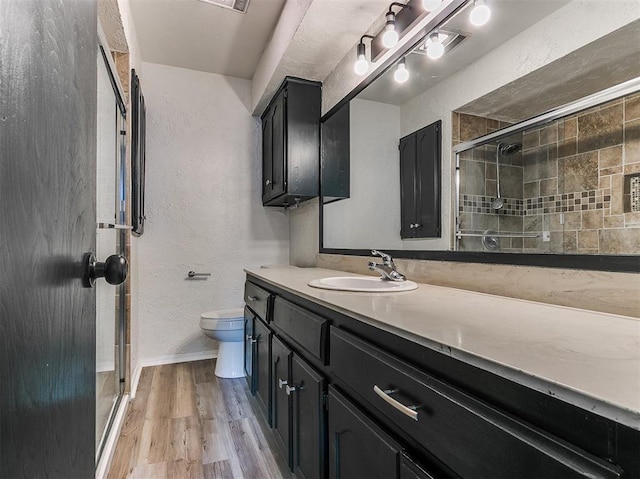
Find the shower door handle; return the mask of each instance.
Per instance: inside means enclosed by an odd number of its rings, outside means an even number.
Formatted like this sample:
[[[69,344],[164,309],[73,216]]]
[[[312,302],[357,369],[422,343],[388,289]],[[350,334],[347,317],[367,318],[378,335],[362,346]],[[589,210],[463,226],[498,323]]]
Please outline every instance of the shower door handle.
[[[110,285],[120,285],[126,280],[128,272],[128,264],[127,260],[124,256],[116,254],[109,256],[105,262],[98,262],[94,253],[86,253],[84,256],[84,265],[83,286],[87,288],[91,288],[95,286],[95,281],[99,278],[104,278]]]

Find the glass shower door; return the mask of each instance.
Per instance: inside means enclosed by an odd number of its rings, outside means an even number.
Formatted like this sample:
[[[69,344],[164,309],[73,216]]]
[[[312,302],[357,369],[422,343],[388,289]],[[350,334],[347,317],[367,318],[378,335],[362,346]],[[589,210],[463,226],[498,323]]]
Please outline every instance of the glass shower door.
[[[119,132],[124,129],[124,114],[121,110],[113,83],[111,70],[101,46],[98,53],[97,90],[98,95],[97,132],[96,209],[97,226],[96,233],[96,256],[101,262],[111,255],[123,253],[123,230],[117,227],[123,223],[123,203],[120,198],[124,190],[123,161],[123,137]],[[111,422],[123,392],[122,337],[124,314],[120,301],[124,294],[123,285],[114,287],[105,281],[97,281],[95,285],[96,299],[96,461],[98,460],[109,432]]]

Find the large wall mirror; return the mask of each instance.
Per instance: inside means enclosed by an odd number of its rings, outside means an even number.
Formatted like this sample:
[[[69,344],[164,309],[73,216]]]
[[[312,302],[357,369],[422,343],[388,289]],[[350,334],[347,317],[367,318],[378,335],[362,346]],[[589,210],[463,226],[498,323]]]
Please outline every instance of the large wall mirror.
[[[423,50],[430,31],[423,31],[408,51],[398,53],[388,70],[374,74],[323,117],[323,127],[332,139],[338,127],[348,132],[348,146],[323,150],[323,193],[335,187],[335,163],[344,165],[344,156],[349,158],[346,193],[342,199],[333,191],[321,201],[320,247],[322,253],[363,254],[372,249],[388,250],[398,257],[548,266],[640,272],[640,208],[634,201],[640,181],[640,91],[628,88],[623,95],[607,97],[607,101],[589,104],[563,117],[550,117],[525,129],[520,123],[640,77],[640,15],[600,20],[609,27],[582,29],[592,15],[583,2],[564,0],[493,0],[491,21],[480,30],[468,24],[469,5],[464,5],[438,27],[446,52],[439,60],[431,60]],[[402,141],[421,130],[441,122],[440,150],[426,153],[427,162],[438,156],[439,183],[427,175],[416,183],[431,196],[437,188],[440,211],[438,234],[421,234],[420,220],[408,224],[418,232],[407,236],[403,218],[406,207],[406,176],[402,171]],[[410,78],[401,84],[395,79],[397,68],[408,70]]]

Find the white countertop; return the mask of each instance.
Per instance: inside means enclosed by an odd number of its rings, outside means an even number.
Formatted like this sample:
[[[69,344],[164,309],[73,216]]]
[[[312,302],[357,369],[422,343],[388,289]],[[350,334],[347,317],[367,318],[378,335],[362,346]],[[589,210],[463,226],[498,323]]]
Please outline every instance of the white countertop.
[[[631,427],[640,431],[640,319],[552,305],[424,284],[415,291],[387,293],[368,293],[322,290],[306,285],[310,280],[335,276],[359,276],[355,274],[325,269],[272,266],[268,268],[247,268],[246,272],[278,287],[377,327],[489,371]]]

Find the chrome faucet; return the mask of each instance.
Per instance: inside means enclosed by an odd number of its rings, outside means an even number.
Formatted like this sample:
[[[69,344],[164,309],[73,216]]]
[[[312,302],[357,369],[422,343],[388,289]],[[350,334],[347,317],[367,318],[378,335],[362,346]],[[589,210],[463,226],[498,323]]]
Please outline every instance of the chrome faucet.
[[[382,258],[383,264],[379,264],[375,262],[371,261],[368,264],[368,268],[373,271],[376,271],[381,274],[381,279],[399,282],[406,281],[406,277],[396,270],[396,266],[391,256],[385,253],[372,249],[371,254],[375,256],[379,256]]]

